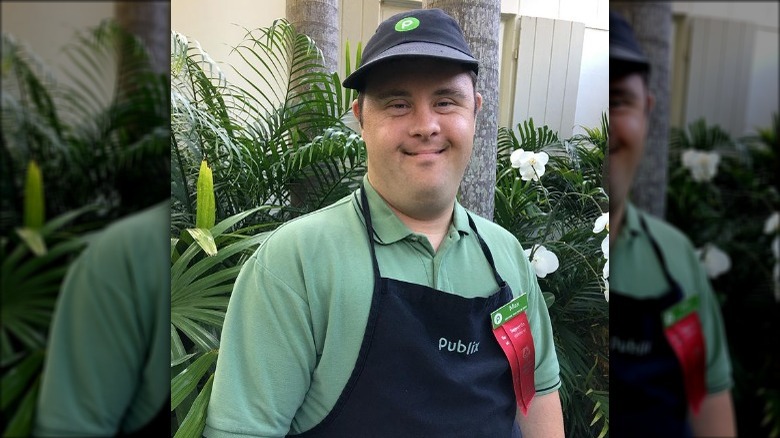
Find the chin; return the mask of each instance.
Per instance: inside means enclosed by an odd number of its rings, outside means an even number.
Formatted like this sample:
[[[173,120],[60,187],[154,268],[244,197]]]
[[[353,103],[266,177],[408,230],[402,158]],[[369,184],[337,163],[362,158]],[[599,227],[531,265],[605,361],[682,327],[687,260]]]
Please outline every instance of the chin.
[[[453,187],[450,185],[441,184],[437,185],[429,185],[416,188],[413,194],[413,199],[422,207],[428,206],[433,209],[440,208],[453,202],[457,193],[458,186]]]

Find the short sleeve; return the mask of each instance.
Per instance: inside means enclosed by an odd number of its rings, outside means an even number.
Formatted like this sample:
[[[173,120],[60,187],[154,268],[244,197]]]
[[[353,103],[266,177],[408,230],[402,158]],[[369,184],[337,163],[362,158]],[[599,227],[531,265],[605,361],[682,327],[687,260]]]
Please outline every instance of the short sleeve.
[[[305,295],[291,288],[278,273],[273,273],[261,261],[265,248],[261,247],[257,253],[244,264],[238,277],[229,303],[224,324],[204,435],[209,438],[243,436],[275,437],[287,435],[294,417],[309,388],[312,372],[316,364],[316,353],[311,327],[311,318]]]

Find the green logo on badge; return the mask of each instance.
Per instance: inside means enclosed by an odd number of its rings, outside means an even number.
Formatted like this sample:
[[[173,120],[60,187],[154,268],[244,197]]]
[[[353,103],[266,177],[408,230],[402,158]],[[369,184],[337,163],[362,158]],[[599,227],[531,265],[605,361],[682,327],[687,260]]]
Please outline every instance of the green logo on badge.
[[[409,31],[414,29],[418,27],[420,23],[419,20],[413,17],[407,17],[397,22],[395,26],[395,30],[399,32]]]

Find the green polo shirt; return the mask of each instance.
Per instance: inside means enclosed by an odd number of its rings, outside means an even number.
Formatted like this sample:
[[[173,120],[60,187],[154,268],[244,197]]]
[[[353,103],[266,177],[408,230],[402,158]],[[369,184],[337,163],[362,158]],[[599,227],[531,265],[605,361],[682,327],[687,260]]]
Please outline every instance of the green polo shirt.
[[[120,432],[134,432],[151,421],[168,403],[170,389],[170,209],[167,201],[111,224],[95,238],[68,270],[56,307],[52,323],[37,407],[34,435],[62,437],[113,436]]]
[[[640,211],[627,202],[624,222],[611,254],[610,261],[610,293],[623,293],[638,299],[659,297],[670,288],[663,273],[663,269],[640,222],[640,214],[645,220],[649,230],[663,254],[670,274],[680,285],[685,296],[700,295],[700,307],[699,314],[705,339],[707,372],[706,381],[708,392],[714,393],[731,388],[733,384],[729,354],[720,308],[709,281],[689,239],[674,227],[650,215]]]
[[[359,193],[354,193],[330,206],[286,224],[276,230],[244,265],[236,282],[227,311],[204,434],[208,437],[256,436],[271,437],[304,432],[318,424],[334,406],[352,372],[364,334],[372,297],[374,280],[370,252],[359,204]],[[498,290],[492,271],[469,224],[465,209],[456,203],[452,225],[436,253],[425,236],[411,232],[398,218],[364,178],[368,201],[376,234],[376,254],[382,276],[423,285],[468,298],[490,296]],[[497,269],[516,295],[529,294],[528,314],[536,352],[535,384],[538,396],[557,390],[560,385],[559,370],[548,313],[533,270],[516,238],[495,224],[472,214],[480,234],[491,249]]]

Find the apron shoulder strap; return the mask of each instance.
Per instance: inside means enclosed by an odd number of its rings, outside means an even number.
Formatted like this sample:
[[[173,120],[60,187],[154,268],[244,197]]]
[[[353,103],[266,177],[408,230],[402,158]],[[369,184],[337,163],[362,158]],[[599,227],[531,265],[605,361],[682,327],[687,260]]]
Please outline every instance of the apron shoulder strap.
[[[475,223],[470,213],[467,212],[468,222],[469,220],[469,225],[475,233],[482,250],[492,270],[495,279],[500,288],[504,288],[505,282],[497,271],[493,257],[491,252],[488,246],[484,240],[481,236],[478,231]]]
[[[658,243],[650,231],[643,213],[638,213],[641,225],[650,242],[654,252],[661,265],[665,277],[671,288],[676,291],[678,300],[682,298],[682,289],[679,283],[674,279],[669,271],[666,259]]]

